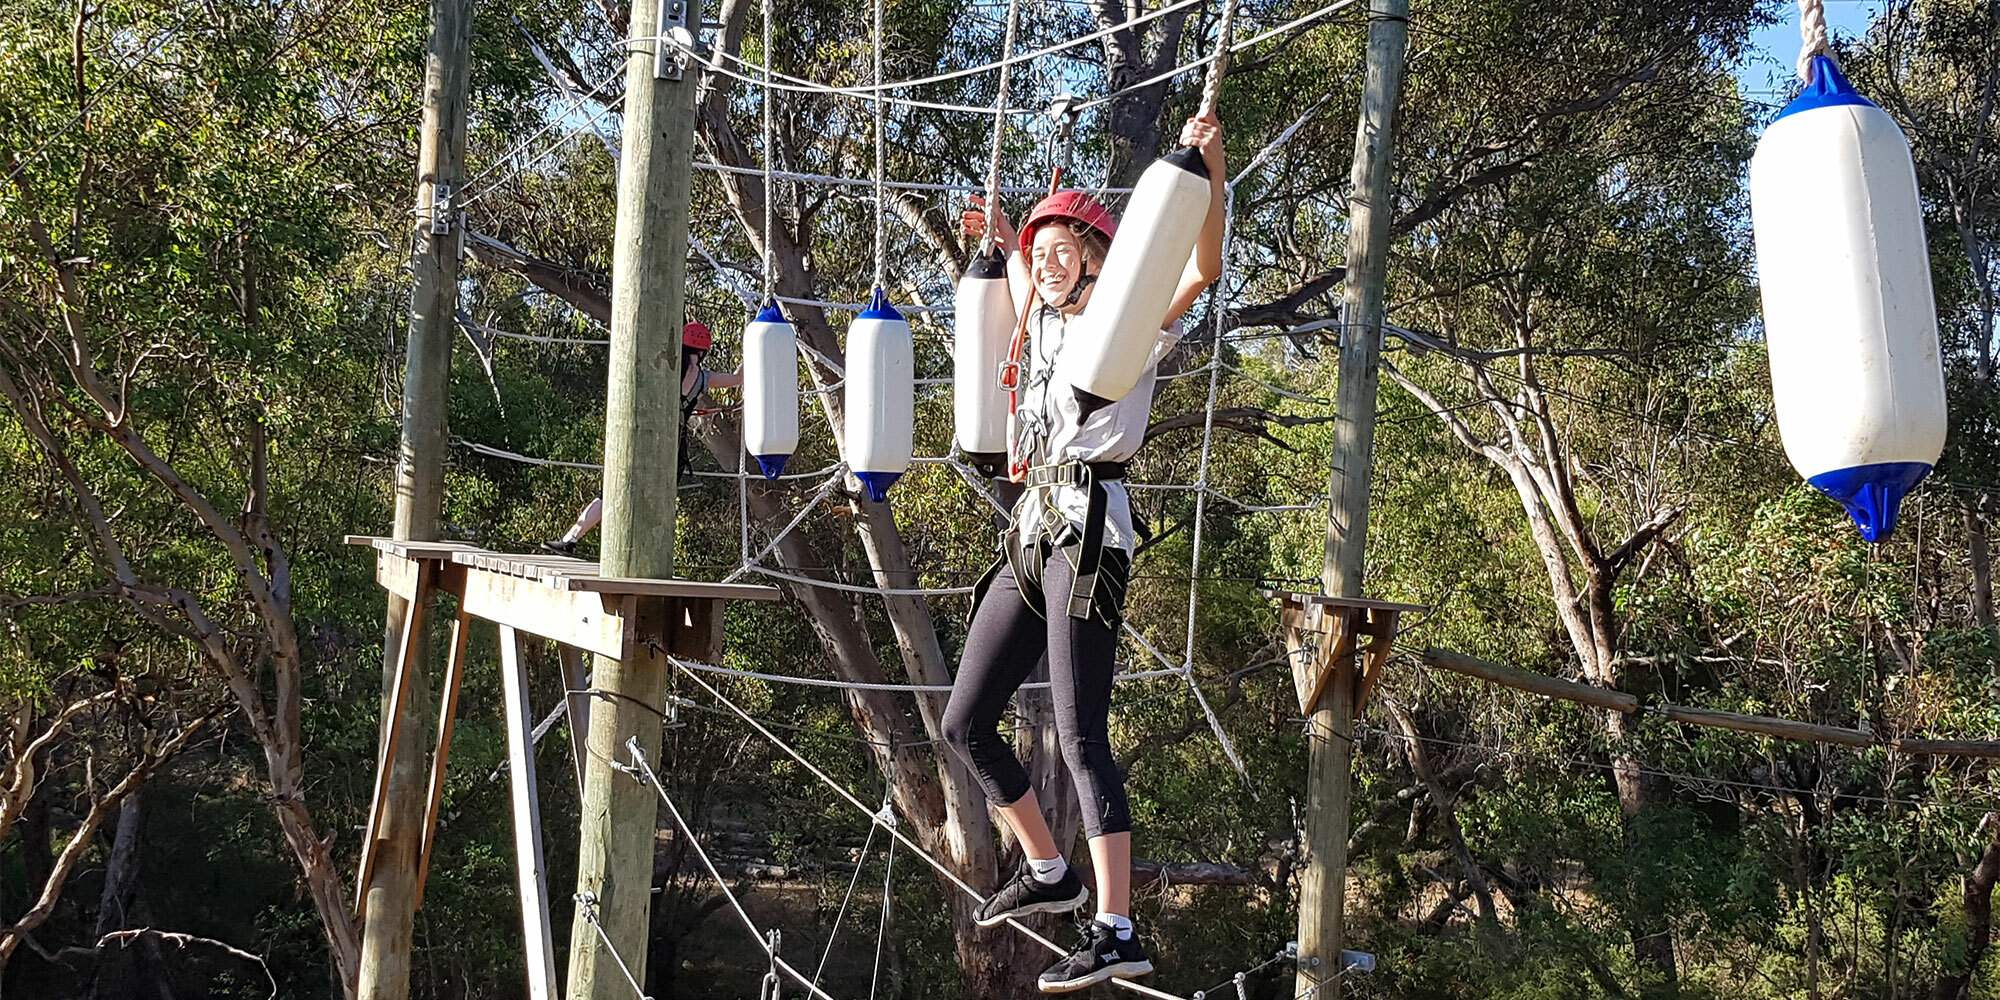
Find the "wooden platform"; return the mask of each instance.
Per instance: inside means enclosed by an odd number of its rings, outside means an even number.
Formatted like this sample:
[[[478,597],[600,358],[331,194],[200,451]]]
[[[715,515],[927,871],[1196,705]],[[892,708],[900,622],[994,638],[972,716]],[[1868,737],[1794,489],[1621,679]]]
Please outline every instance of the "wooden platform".
[[[1285,632],[1289,660],[1302,712],[1310,716],[1334,683],[1353,683],[1352,713],[1358,718],[1381,677],[1394,639],[1399,630],[1401,613],[1426,611],[1425,606],[1367,598],[1264,589],[1261,594],[1280,603],[1280,623]]]
[[[481,620],[498,626],[501,675],[508,734],[510,802],[514,820],[516,867],[528,961],[529,997],[558,996],[534,761],[525,636],[553,640],[560,647],[576,774],[581,787],[591,697],[585,689],[583,652],[629,663],[666,654],[713,662],[720,659],[725,605],[732,600],[775,601],[780,592],[774,587],[674,579],[641,579],[604,576],[596,562],[558,555],[503,553],[460,542],[414,542],[369,535],[348,535],[345,543],[373,550],[378,583],[404,600],[402,642],[393,665],[387,718],[406,718],[414,664],[427,637],[428,614],[436,596],[449,593],[458,599],[441,691],[437,742],[431,756],[427,807],[423,818],[416,898],[419,907],[437,828],[460,689],[467,668],[466,639],[471,626]],[[404,726],[390,725],[380,747],[357,887],[368,887],[387,823],[390,770]]]
[[[407,559],[435,559],[495,573],[539,581],[557,589],[607,594],[768,601],[779,598],[779,591],[773,587],[750,584],[734,584],[687,580],[615,577],[601,575],[598,563],[573,557],[550,554],[520,554],[499,552],[460,542],[413,542],[369,535],[347,535],[345,544],[370,547],[379,552]]]

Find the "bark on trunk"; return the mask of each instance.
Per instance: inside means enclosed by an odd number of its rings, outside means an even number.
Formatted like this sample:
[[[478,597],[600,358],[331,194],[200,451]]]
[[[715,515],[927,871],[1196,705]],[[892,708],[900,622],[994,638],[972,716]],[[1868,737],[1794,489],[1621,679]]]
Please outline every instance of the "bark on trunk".
[[[1970,566],[1972,578],[1972,607],[1976,619],[1982,627],[1991,630],[1996,627],[1992,573],[1990,536],[1983,510],[1987,497],[1983,494],[1972,499],[1965,512],[1965,521],[1968,540]],[[2000,663],[1996,663],[1995,670],[2000,672]]]
[[[1962,1000],[1969,995],[1971,980],[1979,968],[1990,945],[1992,922],[1992,894],[1996,879],[2000,879],[2000,814],[1987,813],[1982,824],[1991,831],[1988,845],[1966,879],[1963,895],[1966,929],[1965,951],[1951,966],[1950,971],[1940,976],[1931,992],[1931,1000]]]

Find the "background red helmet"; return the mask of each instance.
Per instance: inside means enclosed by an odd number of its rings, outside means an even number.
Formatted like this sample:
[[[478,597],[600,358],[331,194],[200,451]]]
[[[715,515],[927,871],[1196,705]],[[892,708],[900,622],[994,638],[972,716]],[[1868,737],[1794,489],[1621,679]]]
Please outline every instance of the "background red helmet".
[[[703,351],[709,350],[712,345],[712,334],[709,328],[698,321],[690,321],[685,324],[683,331],[683,347]]]
[[[1057,221],[1075,221],[1084,223],[1104,236],[1108,242],[1116,235],[1117,221],[1101,203],[1082,191],[1068,190],[1049,195],[1035,205],[1020,228],[1020,249],[1024,254],[1030,251],[1036,231],[1044,224]]]

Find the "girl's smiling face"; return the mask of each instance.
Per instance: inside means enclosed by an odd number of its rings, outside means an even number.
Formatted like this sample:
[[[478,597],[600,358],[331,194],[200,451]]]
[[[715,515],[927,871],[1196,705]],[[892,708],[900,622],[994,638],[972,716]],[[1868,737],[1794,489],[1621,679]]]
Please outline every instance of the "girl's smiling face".
[[[1083,242],[1066,225],[1048,224],[1037,228],[1032,242],[1029,259],[1030,271],[1037,293],[1047,305],[1068,312],[1080,311],[1088,295],[1089,288],[1073,303],[1068,302],[1070,294],[1086,271],[1088,254]]]

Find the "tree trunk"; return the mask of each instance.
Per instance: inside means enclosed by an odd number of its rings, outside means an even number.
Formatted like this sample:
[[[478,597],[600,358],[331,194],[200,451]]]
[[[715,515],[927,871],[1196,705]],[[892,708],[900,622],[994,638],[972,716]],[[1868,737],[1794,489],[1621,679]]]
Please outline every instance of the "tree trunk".
[[[1981,627],[1991,630],[1996,627],[1992,574],[1990,536],[1983,510],[1987,497],[1983,494],[1971,499],[1965,511],[1965,523],[1967,532],[1972,583],[1971,603],[1975,617]],[[1996,671],[2000,671],[2000,664],[1996,664]]]
[[[1996,879],[2000,879],[2000,814],[1987,813],[1981,825],[1991,830],[1989,844],[1966,879],[1963,895],[1966,929],[1965,951],[1958,961],[1950,963],[1950,971],[1940,975],[1931,993],[1931,1000],[1962,1000],[1967,996],[1972,978],[1982,963],[1990,944],[1992,921],[1992,894]]]

